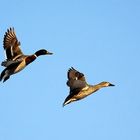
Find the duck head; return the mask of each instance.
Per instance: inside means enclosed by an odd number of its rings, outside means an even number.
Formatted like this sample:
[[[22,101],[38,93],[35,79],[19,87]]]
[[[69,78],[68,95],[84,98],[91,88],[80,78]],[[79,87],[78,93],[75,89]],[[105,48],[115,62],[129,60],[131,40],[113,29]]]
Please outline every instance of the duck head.
[[[106,81],[102,82],[99,84],[103,87],[114,86],[116,85],[109,83],[111,82],[104,82]]]
[[[35,54],[37,57],[41,55],[50,55],[54,54],[44,49],[40,49],[42,50],[37,50],[39,51],[35,52]]]

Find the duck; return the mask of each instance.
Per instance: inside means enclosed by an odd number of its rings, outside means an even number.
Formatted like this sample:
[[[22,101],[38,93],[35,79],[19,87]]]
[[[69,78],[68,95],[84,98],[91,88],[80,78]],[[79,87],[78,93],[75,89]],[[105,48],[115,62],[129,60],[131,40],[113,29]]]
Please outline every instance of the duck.
[[[30,55],[25,55],[20,48],[20,41],[18,41],[14,28],[12,28],[10,27],[5,33],[3,41],[3,47],[5,52],[6,58],[0,65],[6,68],[1,72],[0,77],[0,81],[4,80],[2,81],[4,82],[10,78],[10,76],[21,71],[22,70],[28,65],[34,61],[38,57],[42,55],[50,55],[54,54],[44,49],[41,49],[35,52],[34,54]]]
[[[68,95],[64,101],[63,106],[64,107],[66,105],[71,103],[82,99],[94,93],[100,89],[105,87],[114,86],[116,85],[112,84],[109,82],[104,81],[98,84],[94,85],[90,85],[86,82],[86,78],[85,78],[84,74],[78,71],[72,67],[68,69],[67,75],[68,79],[66,85],[67,83],[67,85],[70,89],[69,95]]]

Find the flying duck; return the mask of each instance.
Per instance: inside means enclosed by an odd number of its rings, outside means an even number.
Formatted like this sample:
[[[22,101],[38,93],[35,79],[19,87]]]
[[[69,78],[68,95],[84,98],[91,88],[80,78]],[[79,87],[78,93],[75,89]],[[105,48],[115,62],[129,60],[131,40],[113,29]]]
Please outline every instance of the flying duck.
[[[10,78],[10,76],[22,70],[23,69],[29,64],[35,60],[38,56],[45,55],[51,55],[54,53],[51,53],[44,49],[39,50],[33,54],[31,55],[24,55],[20,48],[20,43],[17,38],[15,33],[14,28],[9,28],[11,29],[7,29],[7,31],[4,36],[3,45],[4,50],[6,55],[6,60],[1,63],[2,66],[6,67],[2,72],[0,76],[0,81],[4,80],[2,81],[4,82]]]
[[[67,78],[68,76],[67,86],[71,87],[70,88],[70,92],[68,96],[66,98],[63,104],[63,106],[64,106],[72,102],[80,100],[95,92],[101,88],[110,86],[114,86],[114,85],[108,82],[102,82],[96,85],[90,85],[87,83],[83,73],[81,73],[72,67],[68,70]]]

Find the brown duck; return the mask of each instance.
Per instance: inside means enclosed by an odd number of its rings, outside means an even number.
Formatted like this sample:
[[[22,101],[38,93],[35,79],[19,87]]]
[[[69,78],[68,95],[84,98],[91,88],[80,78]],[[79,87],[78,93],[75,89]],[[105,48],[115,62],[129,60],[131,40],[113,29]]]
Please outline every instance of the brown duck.
[[[100,89],[104,87],[113,86],[114,86],[114,85],[108,82],[102,82],[96,85],[90,85],[87,83],[83,73],[81,73],[72,67],[72,69],[71,67],[68,71],[68,79],[67,84],[70,88],[70,92],[68,96],[66,98],[63,104],[63,106],[64,106],[72,102],[80,100],[90,95]]]
[[[6,60],[1,63],[2,66],[6,67],[2,72],[0,76],[0,81],[3,80],[3,82],[4,82],[10,78],[10,76],[22,70],[23,69],[29,64],[35,60],[38,56],[45,55],[51,55],[53,54],[44,49],[42,49],[38,51],[31,55],[24,55],[21,50],[20,47],[20,43],[17,38],[15,33],[14,28],[9,28],[11,29],[8,29],[4,36],[3,46],[6,54]]]

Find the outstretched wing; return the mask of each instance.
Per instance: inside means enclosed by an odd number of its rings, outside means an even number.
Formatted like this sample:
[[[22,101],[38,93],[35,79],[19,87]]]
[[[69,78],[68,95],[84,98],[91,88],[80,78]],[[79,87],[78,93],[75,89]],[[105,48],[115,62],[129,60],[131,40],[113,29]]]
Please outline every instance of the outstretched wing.
[[[87,86],[87,84],[83,73],[81,73],[72,67],[72,69],[71,67],[68,71],[68,79],[67,84],[70,88],[70,94],[76,94],[81,90]]]
[[[68,80],[72,80],[70,79],[77,80],[86,81],[83,73],[81,73],[72,67],[68,70]]]
[[[81,73],[72,67],[68,70],[67,76],[68,78],[67,84],[70,88],[70,90],[69,94],[66,98],[63,104],[63,106],[67,104],[68,104],[73,101],[78,100],[77,98],[76,100],[76,96],[80,93],[79,92],[88,88],[89,88],[89,85],[87,83],[83,73]]]
[[[9,28],[11,29],[7,29],[7,31],[4,36],[3,45],[4,49],[6,53],[7,60],[11,60],[15,57],[19,55],[23,54],[20,48],[20,43],[17,38],[15,33],[14,28]]]

